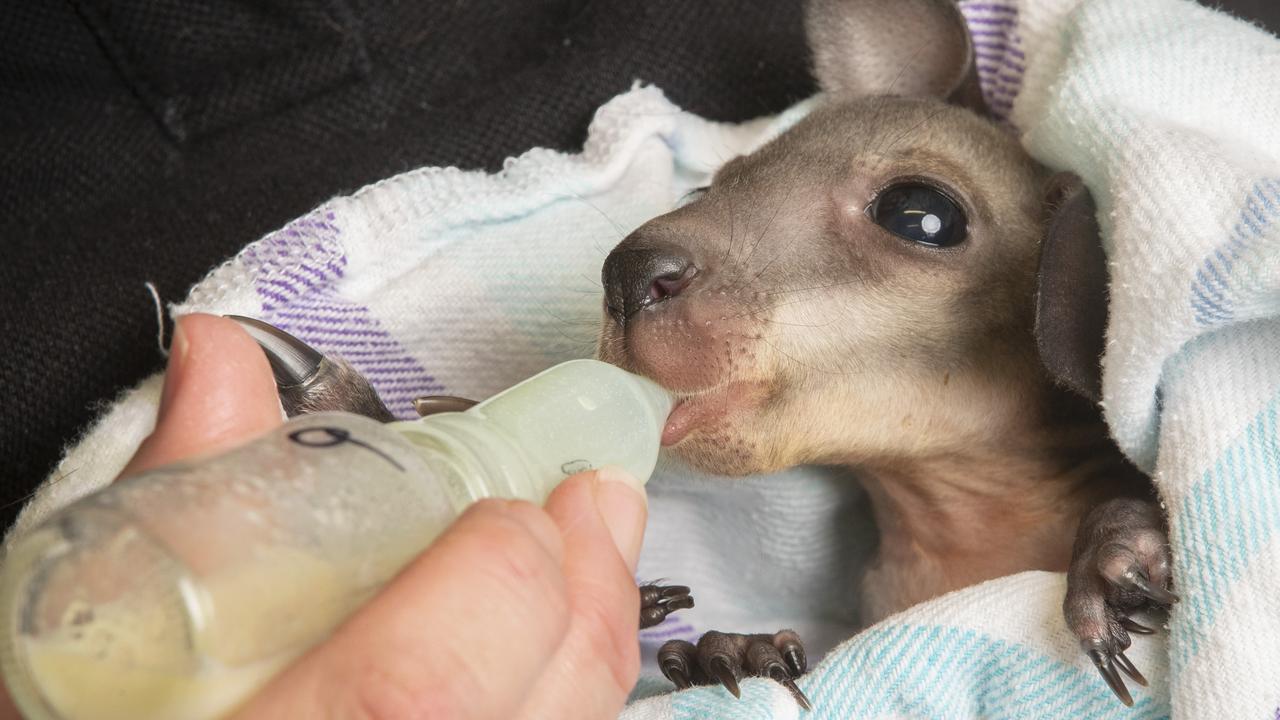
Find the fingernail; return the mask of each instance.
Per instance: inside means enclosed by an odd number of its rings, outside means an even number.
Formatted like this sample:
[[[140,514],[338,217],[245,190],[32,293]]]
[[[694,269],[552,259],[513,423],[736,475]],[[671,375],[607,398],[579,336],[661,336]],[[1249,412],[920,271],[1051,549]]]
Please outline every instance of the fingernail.
[[[174,332],[170,345],[168,360],[158,415],[163,418],[167,409],[172,403],[178,392],[183,375],[182,369],[189,351],[189,342],[183,329],[183,323],[180,317],[175,323]]]
[[[614,466],[603,466],[597,472],[596,503],[616,546],[633,574],[636,569],[647,517],[647,498],[643,484],[636,478],[621,468]]]

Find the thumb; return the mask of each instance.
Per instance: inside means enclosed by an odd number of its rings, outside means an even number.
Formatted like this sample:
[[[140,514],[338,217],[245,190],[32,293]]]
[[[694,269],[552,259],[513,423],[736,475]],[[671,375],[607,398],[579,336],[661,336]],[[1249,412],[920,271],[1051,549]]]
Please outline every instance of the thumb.
[[[238,324],[226,318],[204,314],[193,314],[179,318],[176,322],[156,426],[121,473],[121,477],[134,474],[196,455],[216,453],[238,445],[279,425],[282,421],[274,380],[266,357],[258,346]]]

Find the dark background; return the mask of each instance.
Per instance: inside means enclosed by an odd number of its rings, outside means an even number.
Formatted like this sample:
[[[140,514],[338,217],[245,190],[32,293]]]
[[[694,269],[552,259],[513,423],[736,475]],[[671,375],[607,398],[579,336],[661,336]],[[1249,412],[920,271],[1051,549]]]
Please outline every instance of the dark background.
[[[0,523],[7,527],[30,492],[94,415],[96,406],[161,367],[153,302],[143,283],[153,281],[166,303],[182,299],[192,284],[244,245],[333,196],[426,164],[497,170],[503,159],[535,146],[577,150],[595,108],[639,79],[658,85],[679,106],[712,119],[738,121],[778,111],[812,93],[798,2],[761,0],[236,0],[213,4],[170,0],[0,0],[0,324],[4,347],[0,369]],[[1280,30],[1280,1],[1227,0],[1213,4]]]

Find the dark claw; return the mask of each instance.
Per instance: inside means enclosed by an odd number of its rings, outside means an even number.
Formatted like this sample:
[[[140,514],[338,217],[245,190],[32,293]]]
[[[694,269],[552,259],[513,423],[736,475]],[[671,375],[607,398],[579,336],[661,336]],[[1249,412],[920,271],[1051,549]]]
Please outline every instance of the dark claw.
[[[225,316],[238,323],[255,341],[261,347],[269,362],[277,385],[282,388],[286,388],[305,384],[317,374],[324,359],[323,355],[293,336],[265,322],[252,318],[234,315]]]
[[[740,698],[740,691],[729,661],[723,657],[717,657],[711,661],[709,670],[716,679],[737,698]]]
[[[1113,691],[1126,706],[1133,706],[1133,699],[1109,656],[1100,650],[1095,649],[1088,652],[1099,672]]]
[[[807,661],[801,641],[794,631],[788,630],[781,630],[773,635],[772,642],[787,664],[792,677],[799,677],[807,671]]]
[[[1106,683],[1126,706],[1132,706],[1134,701],[1126,682],[1146,686],[1148,681],[1124,653],[1137,635],[1150,635],[1158,631],[1127,616],[1135,611],[1167,606],[1178,601],[1178,596],[1166,588],[1171,566],[1168,532],[1163,508],[1151,498],[1119,497],[1102,502],[1091,509],[1080,522],[1068,575],[1068,589],[1063,602],[1064,619]]]
[[[282,407],[289,417],[317,412],[334,411],[353,412],[384,423],[395,419],[366,378],[340,358],[328,358],[299,339],[282,330],[262,321],[242,316],[227,315],[246,331],[264,352],[272,369]]]
[[[1162,605],[1170,605],[1179,601],[1179,596],[1161,587],[1154,585],[1146,575],[1139,570],[1135,569],[1124,574],[1121,578],[1120,584],[1127,589],[1138,591],[1151,600]]]
[[[690,686],[720,684],[737,698],[741,698],[739,682],[742,677],[759,677],[771,679],[786,688],[800,708],[812,711],[812,705],[796,682],[797,676],[805,670],[806,660],[800,638],[792,630],[780,630],[772,634],[744,634],[709,631],[700,638],[696,646],[684,640],[669,640],[659,649],[657,659],[663,674],[679,688],[684,689]],[[641,587],[642,599],[651,599],[662,594],[656,584]],[[683,599],[677,592],[674,597]]]
[[[661,598],[669,598],[681,596],[688,596],[691,592],[689,587],[685,586],[667,586],[662,588],[661,593]]]
[[[1147,635],[1156,633],[1155,629],[1137,622],[1128,617],[1121,617],[1119,621],[1122,626],[1131,633]]]
[[[1122,651],[1115,655],[1114,660],[1117,667],[1141,686],[1147,686],[1148,682],[1145,678],[1125,655]]]
[[[691,680],[680,668],[672,666],[662,666],[663,675],[668,678],[679,690],[689,689],[692,685]]]
[[[659,586],[655,584],[647,584],[639,587],[641,608],[640,613],[640,629],[656,626],[670,614],[677,610],[690,608],[694,607],[694,599],[689,595],[690,589],[686,586]]]
[[[679,609],[688,609],[694,607],[694,599],[690,596],[684,596],[666,602],[662,605],[668,614]]]
[[[807,669],[807,661],[803,650],[798,648],[788,649],[783,655],[785,659],[793,677],[797,677],[805,673]]]
[[[772,679],[789,690],[793,697],[801,708],[805,710],[812,710],[811,704],[786,669],[775,661],[766,674]]]
[[[473,400],[452,396],[437,395],[435,396],[421,396],[412,400],[412,405],[420,417],[424,417],[435,414],[449,412],[461,412],[469,409],[478,403]]]
[[[812,705],[805,695],[795,682],[790,677],[783,680],[778,680],[778,682],[788,689],[796,701],[803,710],[808,711],[812,711]]]
[[[680,689],[686,689],[692,686],[694,678],[689,663],[695,657],[696,649],[694,645],[684,640],[672,640],[665,643],[659,650],[657,659],[661,672]]]

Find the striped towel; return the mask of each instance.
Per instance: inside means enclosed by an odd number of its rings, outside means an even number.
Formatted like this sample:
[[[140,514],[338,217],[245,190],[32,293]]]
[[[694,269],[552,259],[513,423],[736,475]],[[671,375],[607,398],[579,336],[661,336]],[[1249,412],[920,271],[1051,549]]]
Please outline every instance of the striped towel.
[[[817,709],[808,718],[1145,718],[1280,719],[1280,319],[1280,41],[1256,28],[1183,0],[977,0],[961,3],[974,38],[985,98],[993,112],[1020,134],[1028,151],[1047,165],[1080,173],[1096,197],[1112,273],[1111,318],[1104,362],[1104,408],[1112,431],[1126,453],[1155,478],[1169,514],[1179,603],[1172,614],[1168,639],[1137,639],[1135,660],[1153,682],[1129,709],[1117,702],[1083,658],[1060,618],[1065,581],[1058,574],[1026,573],[962,590],[890,618],[837,647],[801,684]],[[789,718],[801,715],[784,690],[763,680],[744,686],[744,701],[735,703],[719,688],[697,689],[633,704],[626,718]]]
[[[987,103],[1041,162],[1080,173],[1096,196],[1113,273],[1112,316],[1104,365],[1104,410],[1121,447],[1156,479],[1170,515],[1179,603],[1164,637],[1140,638],[1129,655],[1153,682],[1127,709],[1112,696],[1061,622],[1064,577],[1051,573],[1026,573],[985,583],[915,607],[855,635],[852,584],[872,542],[865,498],[838,472],[806,468],[729,484],[665,464],[650,484],[652,517],[638,575],[693,583],[700,604],[642,635],[648,660],[658,642],[715,628],[761,631],[792,625],[823,659],[800,683],[816,706],[809,718],[939,717],[1280,718],[1280,512],[1280,42],[1252,27],[1184,0],[964,0]],[[343,354],[369,376],[395,413],[409,417],[412,396],[436,391],[482,398],[558,361],[591,354],[600,304],[599,267],[607,250],[632,228],[670,207],[728,157],[751,150],[799,117],[807,106],[742,126],[717,125],[680,112],[654,88],[635,88],[600,109],[581,155],[529,151],[495,175],[446,169],[415,170],[335,200],[251,245],[196,286],[175,312],[232,312],[264,317],[328,352]],[[153,422],[159,377],[124,395],[69,454],[24,513],[15,532],[113,477]],[[789,693],[767,680],[744,681],[741,701],[712,686],[673,694],[647,674],[624,718],[800,718]]]

